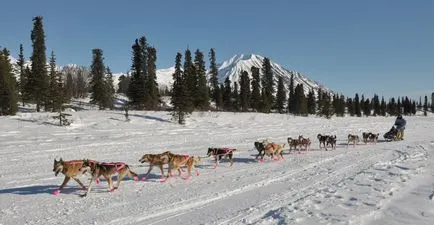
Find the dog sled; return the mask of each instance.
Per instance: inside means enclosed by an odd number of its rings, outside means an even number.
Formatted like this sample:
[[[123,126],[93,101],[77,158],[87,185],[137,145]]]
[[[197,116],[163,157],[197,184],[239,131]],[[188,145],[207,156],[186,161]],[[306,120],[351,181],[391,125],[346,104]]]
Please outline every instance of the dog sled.
[[[393,141],[402,140],[398,138],[398,132],[399,130],[395,127],[397,126],[392,126],[392,128],[387,132],[383,135],[384,139],[387,141]]]

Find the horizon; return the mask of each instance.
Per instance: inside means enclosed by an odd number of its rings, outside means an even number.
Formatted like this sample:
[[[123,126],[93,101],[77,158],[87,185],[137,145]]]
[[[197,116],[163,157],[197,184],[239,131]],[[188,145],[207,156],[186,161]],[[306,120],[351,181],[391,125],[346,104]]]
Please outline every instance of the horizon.
[[[46,38],[47,58],[53,49],[58,65],[76,64],[82,66],[89,66],[91,62],[91,49],[100,48],[104,51],[105,65],[110,67],[114,73],[127,72],[131,66],[131,46],[136,38],[145,35],[149,44],[157,48],[157,69],[163,69],[173,66],[176,52],[183,54],[187,47],[193,51],[197,49],[203,52],[207,59],[210,48],[215,48],[218,64],[236,55],[243,54],[257,54],[268,58],[287,69],[296,71],[347,97],[354,97],[355,93],[371,97],[376,94],[385,98],[407,96],[417,101],[427,95],[429,99],[433,91],[434,69],[431,65],[434,58],[434,28],[431,23],[434,19],[434,2],[426,0],[416,2],[398,1],[369,1],[350,3],[340,0],[324,2],[295,2],[277,1],[270,3],[253,1],[248,4],[230,1],[206,2],[191,0],[183,2],[173,1],[146,2],[134,1],[126,3],[104,1],[104,6],[97,10],[101,3],[96,2],[77,1],[72,5],[65,5],[57,2],[53,3],[26,1],[19,2],[6,0],[0,10],[0,25],[3,31],[0,37],[0,46],[8,49],[16,59],[19,51],[19,44],[23,44],[25,57],[29,59],[31,52],[30,34],[34,16],[42,16]],[[209,68],[209,60],[205,65]],[[24,10],[22,4],[27,6]]]

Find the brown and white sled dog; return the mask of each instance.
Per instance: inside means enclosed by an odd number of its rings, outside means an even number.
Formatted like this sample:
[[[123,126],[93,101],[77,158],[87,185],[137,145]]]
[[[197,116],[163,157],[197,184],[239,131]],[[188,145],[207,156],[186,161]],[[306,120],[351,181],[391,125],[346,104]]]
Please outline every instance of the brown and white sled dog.
[[[71,178],[74,180],[84,189],[86,188],[81,181],[75,176],[80,175],[83,173],[79,170],[81,169],[83,164],[83,160],[76,160],[64,161],[61,157],[59,161],[58,162],[55,158],[54,160],[53,171],[56,177],[61,171],[65,176],[63,182],[59,187],[54,193],[56,195],[60,194],[61,189],[63,189],[70,180]],[[92,160],[88,160],[89,165],[96,162]]]
[[[359,136],[357,135],[352,134],[348,134],[348,138],[347,147],[348,149],[349,144],[352,143],[353,145],[353,147],[355,147],[356,143],[357,145],[360,140]]]
[[[108,182],[110,192],[114,191],[114,189],[118,189],[121,181],[126,175],[133,178],[134,180],[138,180],[138,175],[132,171],[130,169],[128,165],[122,162],[105,163],[97,162],[92,163],[88,160],[84,160],[80,170],[83,174],[88,171],[91,173],[91,179],[88,187],[86,192],[83,197],[88,195],[91,189],[92,182],[97,180],[102,175]],[[113,185],[112,176],[118,174],[117,181],[117,185],[115,188]]]
[[[279,155],[280,157],[280,159],[284,159],[283,154],[283,149],[286,144],[286,143],[282,145],[274,143],[275,142],[269,142],[268,140],[264,140],[263,142],[265,149],[265,154],[263,155],[262,156],[261,160],[263,160],[264,155],[270,156],[274,161],[274,156],[277,156],[276,160],[279,160]]]
[[[178,170],[179,176],[181,176],[181,166],[187,166],[188,171],[188,175],[187,177],[183,177],[183,179],[187,179],[191,177],[191,171],[193,167],[196,171],[196,175],[199,176],[199,172],[197,170],[195,166],[201,161],[199,156],[181,155],[175,154],[170,158],[169,165],[168,174],[166,180],[163,181],[166,181],[169,177],[173,177],[172,172],[174,170]]]
[[[154,166],[158,166],[160,169],[162,176],[161,174],[161,178],[164,178],[165,175],[163,169],[163,165],[169,164],[171,157],[173,157],[175,155],[169,151],[164,152],[159,154],[147,154],[143,155],[139,162],[142,163],[148,162],[149,164],[149,168],[144,178],[142,179],[146,179],[146,178],[151,171],[153,167]]]

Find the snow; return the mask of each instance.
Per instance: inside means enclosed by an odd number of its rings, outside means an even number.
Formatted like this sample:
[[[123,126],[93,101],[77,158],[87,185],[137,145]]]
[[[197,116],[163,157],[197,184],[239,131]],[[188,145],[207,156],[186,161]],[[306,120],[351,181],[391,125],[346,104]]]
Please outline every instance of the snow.
[[[389,130],[394,121],[394,117],[351,117],[326,119],[314,117],[298,117],[276,114],[214,112],[195,112],[183,126],[172,122],[168,112],[130,111],[130,121],[126,123],[122,111],[100,111],[90,109],[81,111],[70,111],[72,123],[69,127],[59,127],[49,113],[20,113],[15,116],[0,117],[0,224],[255,224],[259,225],[278,224],[431,224],[434,219],[434,160],[433,115],[406,117],[408,126],[404,141],[369,144],[360,143],[354,147],[346,145],[346,135],[370,131],[382,134]],[[203,158],[198,168],[200,175],[185,181],[177,176],[164,183],[159,180],[160,173],[158,168],[154,168],[148,180],[136,182],[129,178],[123,179],[120,189],[109,193],[104,179],[99,186],[95,184],[88,198],[79,197],[84,191],[72,180],[58,196],[51,194],[64,179],[62,174],[56,177],[52,171],[53,159],[61,157],[65,160],[88,158],[106,162],[119,161],[128,163],[133,171],[143,176],[148,168],[137,162],[144,153],[160,153],[167,150],[177,153],[204,156],[208,147],[226,147],[237,148],[233,167],[223,160],[217,169],[213,169],[213,159]],[[280,143],[285,143],[288,136],[295,137],[301,134],[312,139],[312,151],[300,154],[284,152],[285,160],[259,163],[255,160],[254,140],[265,138]],[[317,133],[337,134],[337,149],[332,151],[318,150]],[[87,186],[89,177],[83,174],[80,178]]]

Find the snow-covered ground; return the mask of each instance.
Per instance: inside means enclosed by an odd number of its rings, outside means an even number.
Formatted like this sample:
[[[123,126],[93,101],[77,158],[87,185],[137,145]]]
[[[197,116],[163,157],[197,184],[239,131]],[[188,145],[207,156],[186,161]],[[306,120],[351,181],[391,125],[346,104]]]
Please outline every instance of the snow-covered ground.
[[[167,112],[130,111],[131,122],[125,122],[122,112],[88,110],[71,113],[73,122],[70,127],[58,127],[49,113],[23,113],[10,117],[0,117],[0,224],[211,224],[406,224],[434,224],[434,117],[406,117],[408,124],[404,142],[384,142],[381,137],[379,143],[346,147],[346,136],[350,133],[361,134],[364,130],[382,134],[389,130],[394,121],[394,117],[343,118],[326,119],[313,117],[297,117],[275,114],[200,112],[194,113],[184,126],[172,122]],[[168,150],[177,153],[205,156],[207,148],[212,146],[237,148],[233,167],[224,161],[215,170],[211,159],[203,159],[199,167],[200,175],[187,180],[176,177],[165,183],[159,182],[159,169],[154,167],[149,180],[136,182],[128,178],[124,179],[119,190],[109,193],[104,179],[86,198],[79,197],[84,191],[72,180],[57,197],[52,194],[63,179],[63,174],[55,177],[52,171],[53,159],[61,157],[65,160],[88,158],[106,162],[121,161],[130,164],[133,171],[142,175],[147,171],[148,167],[140,167],[138,160],[144,153],[158,153]],[[254,160],[253,142],[263,137],[278,143],[285,143],[288,136],[296,137],[300,134],[313,139],[312,151],[303,154],[284,152],[285,159],[277,162],[269,160],[260,164]],[[317,133],[336,134],[338,138],[337,149],[332,151],[318,150]],[[88,176],[84,175],[79,178],[87,184]]]

